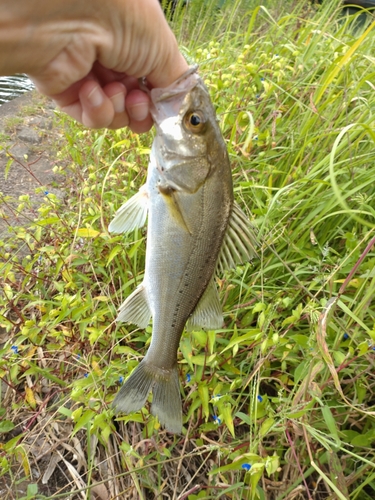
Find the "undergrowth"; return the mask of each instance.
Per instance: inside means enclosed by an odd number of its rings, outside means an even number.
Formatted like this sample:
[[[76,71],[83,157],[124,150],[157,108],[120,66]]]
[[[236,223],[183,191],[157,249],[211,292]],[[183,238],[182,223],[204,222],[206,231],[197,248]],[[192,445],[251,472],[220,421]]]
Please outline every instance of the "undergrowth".
[[[7,338],[0,352],[1,402],[0,474],[7,485],[3,498],[19,498],[17,484],[27,481],[27,498],[46,498],[45,485],[55,477],[53,498],[268,499],[373,499],[375,494],[375,269],[374,113],[375,109],[373,24],[358,26],[353,18],[342,18],[339,4],[317,7],[286,2],[282,9],[239,2],[193,2],[174,11],[172,22],[188,62],[198,63],[213,100],[232,163],[235,196],[259,231],[260,259],[216,278],[226,319],[222,330],[184,334],[178,355],[185,426],[183,435],[169,435],[147,410],[114,418],[110,405],[120,385],[146,352],[152,327],[140,330],[131,325],[114,324],[117,308],[143,278],[146,234],[140,230],[126,236],[109,234],[107,228],[115,210],[144,184],[153,134],[137,136],[128,131],[88,131],[58,112],[56,121],[64,133],[55,147],[58,154],[55,168],[66,188],[63,201],[41,190],[44,201],[31,225],[12,227],[8,238],[0,243],[1,258],[0,325]],[[24,196],[17,209],[22,212],[30,201]]]

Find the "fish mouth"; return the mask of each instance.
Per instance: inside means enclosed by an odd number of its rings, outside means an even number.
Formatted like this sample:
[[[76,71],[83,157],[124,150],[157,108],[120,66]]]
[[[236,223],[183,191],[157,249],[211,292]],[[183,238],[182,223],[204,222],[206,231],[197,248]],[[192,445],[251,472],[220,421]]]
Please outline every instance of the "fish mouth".
[[[152,100],[154,104],[162,102],[177,96],[181,94],[185,94],[190,91],[196,86],[198,82],[198,78],[191,81],[190,85],[186,86],[183,85],[186,80],[192,75],[197,72],[199,66],[197,64],[193,65],[182,75],[169,87],[165,88],[160,94],[153,96]],[[182,85],[181,89],[177,88],[179,85]],[[173,89],[170,88],[173,87]]]

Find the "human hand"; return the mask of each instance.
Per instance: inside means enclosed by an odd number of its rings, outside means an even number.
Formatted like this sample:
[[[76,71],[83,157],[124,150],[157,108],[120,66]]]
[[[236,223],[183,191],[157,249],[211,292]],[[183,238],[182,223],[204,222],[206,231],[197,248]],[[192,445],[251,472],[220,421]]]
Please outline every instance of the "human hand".
[[[51,0],[47,3],[36,0],[1,0],[0,5],[0,74],[9,74],[17,72],[27,72],[39,91],[55,100],[59,107],[84,125],[94,128],[120,128],[126,126],[138,133],[150,130],[152,123],[149,108],[149,96],[138,87],[138,78],[145,76],[152,87],[166,87],[187,70],[188,66],[178,49],[176,40],[167,23],[157,0],[83,0]]]

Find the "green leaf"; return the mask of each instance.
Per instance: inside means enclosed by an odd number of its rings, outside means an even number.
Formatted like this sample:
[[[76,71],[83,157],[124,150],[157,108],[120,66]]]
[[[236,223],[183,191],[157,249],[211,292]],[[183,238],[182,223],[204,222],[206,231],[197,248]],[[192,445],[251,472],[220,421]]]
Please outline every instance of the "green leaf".
[[[213,330],[209,330],[208,333],[208,343],[209,353],[212,354],[213,354],[215,346],[216,338],[216,332]]]
[[[296,334],[297,335],[292,335],[291,338],[295,341],[298,346],[304,349],[308,348],[309,337],[308,339],[308,337],[304,335]]]
[[[234,439],[235,435],[232,412],[232,405],[229,403],[224,403],[221,407],[221,411],[223,419]]]
[[[242,465],[248,463],[252,465],[259,462],[262,462],[262,458],[255,454],[251,453],[247,453],[242,455],[236,460],[229,464],[221,466],[208,472],[209,475],[215,475],[219,473],[221,474],[229,471],[238,470],[242,470]]]
[[[108,266],[113,259],[120,253],[124,251],[123,247],[120,245],[116,245],[111,251],[107,259],[106,266]]]
[[[193,371],[193,367],[192,358],[193,357],[192,352],[192,346],[190,341],[189,338],[185,337],[181,340],[180,344],[180,348],[184,358],[187,362],[188,363],[191,370]]]
[[[245,334],[241,336],[233,336],[226,347],[221,351],[221,354],[230,349],[234,346],[237,345],[241,344],[250,340],[255,341],[253,340],[257,340],[262,336],[262,332],[258,329],[253,329],[251,330],[250,330]]]
[[[236,417],[241,419],[242,421],[248,425],[252,424],[251,423],[251,420],[249,415],[247,415],[242,412],[237,412],[235,415]]]
[[[206,421],[208,420],[210,415],[209,410],[209,399],[210,401],[208,387],[206,382],[202,383],[198,384],[198,393],[200,398],[201,404],[202,402],[203,413],[206,419]]]
[[[296,384],[307,374],[311,361],[309,360],[304,360],[295,368],[294,375],[294,381]]]
[[[194,338],[195,338],[199,346],[204,347],[206,346],[207,342],[207,332],[206,332],[203,330],[199,330],[191,332]]]
[[[143,239],[141,239],[131,245],[130,249],[127,250],[127,255],[130,260],[134,256],[138,249],[142,244],[143,243]]]
[[[191,358],[190,358],[193,365],[202,366],[202,367],[206,365],[207,363],[207,356],[204,354],[199,354],[197,355],[191,356]]]
[[[86,426],[93,418],[96,414],[94,411],[90,410],[86,410],[82,415],[77,421],[76,425],[75,425],[72,433],[72,437],[82,428]]]
[[[259,302],[253,307],[252,312],[255,313],[260,312],[265,310],[266,308],[266,304],[262,302]]]
[[[30,500],[28,499],[32,500],[38,492],[38,485],[34,483],[32,484],[28,484],[27,489],[27,499]]]
[[[0,421],[0,433],[6,433],[11,431],[15,426],[12,421],[6,420],[2,420],[4,421]]]
[[[331,438],[332,436],[335,440],[338,446],[341,446],[341,441],[339,438],[335,420],[329,407],[324,405],[321,409],[323,416],[324,419],[330,432]]]
[[[364,434],[360,434],[355,437],[351,440],[351,444],[352,446],[363,447],[371,447],[372,445],[375,441],[375,434],[374,430],[373,430]]]
[[[252,491],[256,491],[256,488],[260,479],[261,479],[265,467],[264,463],[256,463],[254,464],[253,464],[249,472],[250,476],[250,483],[252,490]],[[252,497],[255,498],[255,495]]]
[[[57,411],[63,415],[69,418],[71,418],[73,413],[70,409],[63,406],[60,406]]]
[[[94,229],[91,227],[87,227],[85,228],[79,228],[77,231],[77,236],[84,238],[96,238],[100,233],[101,232]]]
[[[24,372],[24,376],[28,375],[32,375],[39,374],[41,375],[47,379],[52,381],[62,386],[66,386],[67,384],[66,382],[60,379],[51,373],[52,369],[46,368],[41,368],[35,364],[29,361],[30,368]]]
[[[263,437],[264,437],[273,426],[275,423],[275,419],[271,417],[267,418],[266,418],[261,425],[259,432],[260,436]]]
[[[278,469],[280,465],[280,460],[278,456],[276,456],[278,455],[268,456],[265,462],[265,467],[268,475],[270,475],[276,472]]]

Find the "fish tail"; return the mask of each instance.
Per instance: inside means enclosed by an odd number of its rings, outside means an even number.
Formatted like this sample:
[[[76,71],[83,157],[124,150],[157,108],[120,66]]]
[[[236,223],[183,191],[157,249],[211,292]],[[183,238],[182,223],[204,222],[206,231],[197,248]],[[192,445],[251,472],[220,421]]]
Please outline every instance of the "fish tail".
[[[129,413],[140,410],[145,405],[149,392],[151,391],[154,380],[152,371],[148,365],[142,361],[135,369],[117,394],[112,406],[116,412]]]
[[[153,394],[153,399],[151,409],[151,413],[158,417],[160,424],[164,426],[169,432],[178,433],[182,432],[182,412],[177,368],[173,368],[168,370],[156,367],[148,363],[143,360],[133,372],[119,391],[113,403],[114,411],[128,414],[141,409],[145,404],[150,391],[152,390]]]
[[[159,421],[169,432],[176,433],[181,433],[182,429],[182,410],[180,394],[179,381],[177,367],[167,370],[162,370],[158,369],[158,372],[153,390],[153,399],[151,409],[151,413],[158,417]]]

